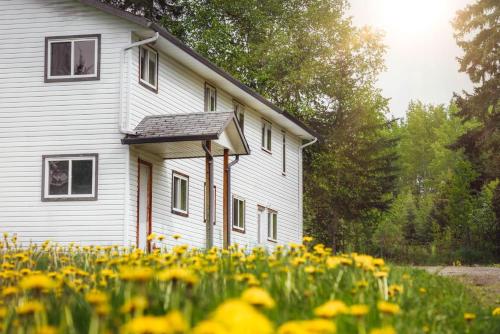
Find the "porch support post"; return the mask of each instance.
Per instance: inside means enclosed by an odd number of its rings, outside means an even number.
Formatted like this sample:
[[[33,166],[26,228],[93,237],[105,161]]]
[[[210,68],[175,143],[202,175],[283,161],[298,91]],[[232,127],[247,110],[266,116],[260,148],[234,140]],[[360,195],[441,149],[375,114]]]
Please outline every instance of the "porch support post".
[[[202,145],[206,153],[205,158],[206,172],[205,183],[207,188],[206,192],[208,199],[207,213],[206,215],[207,219],[206,230],[206,248],[209,249],[213,247],[213,238],[214,216],[215,211],[214,184],[214,168],[213,164],[214,160],[211,151],[211,141],[205,141]]]
[[[229,243],[229,230],[230,226],[229,209],[230,201],[229,178],[229,150],[224,148],[223,165],[223,172],[224,170],[223,177],[223,248],[227,250]]]

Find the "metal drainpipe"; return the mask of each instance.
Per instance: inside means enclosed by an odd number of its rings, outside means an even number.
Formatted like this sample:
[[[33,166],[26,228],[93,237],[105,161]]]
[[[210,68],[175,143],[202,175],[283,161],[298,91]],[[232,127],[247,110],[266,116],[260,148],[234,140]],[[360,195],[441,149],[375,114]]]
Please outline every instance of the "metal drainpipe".
[[[208,187],[209,206],[208,219],[206,229],[206,246],[207,250],[213,247],[213,235],[214,215],[215,205],[213,187],[214,189],[214,174],[213,170],[214,170],[213,162],[214,158],[210,150],[207,146],[207,142],[202,142],[203,151],[204,150],[208,157],[208,162],[209,166],[208,171],[209,174]]]
[[[239,162],[239,155],[236,155],[235,160],[234,160],[228,164],[227,170],[228,178],[227,187],[228,185],[228,189],[227,204],[226,202],[228,213],[228,222],[229,226],[227,226],[228,240],[227,239],[228,248],[231,244],[231,232],[232,228],[231,224],[232,218],[232,208],[231,187],[231,170],[232,166],[233,166]]]
[[[315,136],[312,140],[300,146],[299,147],[298,171],[298,212],[302,230],[298,229],[297,232],[298,233],[297,238],[300,243],[301,236],[303,232],[303,152],[304,148],[313,144],[319,140]]]

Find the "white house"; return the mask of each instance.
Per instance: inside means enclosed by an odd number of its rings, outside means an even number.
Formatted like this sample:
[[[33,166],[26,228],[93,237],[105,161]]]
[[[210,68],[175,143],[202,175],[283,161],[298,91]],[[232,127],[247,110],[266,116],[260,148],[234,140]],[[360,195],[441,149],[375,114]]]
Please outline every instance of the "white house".
[[[315,141],[314,134],[299,121],[235,79],[181,42],[160,26],[145,19],[93,0],[1,0],[0,6],[0,232],[16,233],[23,242],[39,242],[49,239],[59,243],[112,244],[150,246],[145,238],[152,232],[167,236],[164,242],[170,245],[176,243],[170,236],[180,233],[182,242],[197,247],[224,246],[233,243],[271,247],[277,243],[296,242],[302,238],[302,149]]]

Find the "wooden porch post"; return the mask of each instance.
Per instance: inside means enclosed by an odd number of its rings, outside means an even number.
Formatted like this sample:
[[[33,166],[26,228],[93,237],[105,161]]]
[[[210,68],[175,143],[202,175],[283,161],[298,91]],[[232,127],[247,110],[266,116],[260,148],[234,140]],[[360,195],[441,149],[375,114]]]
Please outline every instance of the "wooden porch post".
[[[207,219],[206,226],[206,248],[208,249],[212,248],[213,244],[213,230],[215,205],[214,204],[214,170],[213,165],[214,161],[213,156],[211,150],[211,141],[205,141],[206,153],[205,162],[206,168],[206,172],[205,177],[206,183],[206,190],[207,198],[208,202],[206,206],[207,210],[206,215]]]
[[[228,248],[228,237],[230,217],[229,216],[229,201],[230,197],[228,184],[229,180],[229,150],[224,148],[223,165],[223,248],[226,249]]]

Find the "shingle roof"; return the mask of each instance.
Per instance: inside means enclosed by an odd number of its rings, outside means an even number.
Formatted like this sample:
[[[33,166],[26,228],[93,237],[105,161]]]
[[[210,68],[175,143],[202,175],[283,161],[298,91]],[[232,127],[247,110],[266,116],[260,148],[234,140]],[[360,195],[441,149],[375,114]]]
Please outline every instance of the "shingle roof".
[[[231,122],[235,120],[235,116],[233,112],[205,112],[201,113],[196,113],[176,114],[147,116],[139,123],[135,129],[135,135],[129,135],[121,141],[125,144],[131,144],[161,142],[187,141],[202,140],[213,140],[217,139]],[[245,139],[236,121],[235,125],[245,146],[248,147]]]

